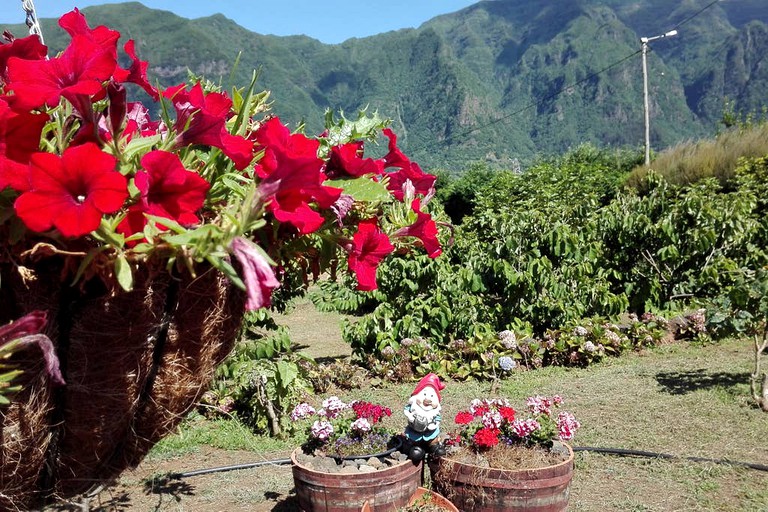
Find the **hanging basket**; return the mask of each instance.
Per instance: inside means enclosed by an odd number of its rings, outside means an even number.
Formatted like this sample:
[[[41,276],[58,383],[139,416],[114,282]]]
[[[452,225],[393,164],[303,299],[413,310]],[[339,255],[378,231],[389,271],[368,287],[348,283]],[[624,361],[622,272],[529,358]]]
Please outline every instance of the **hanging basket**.
[[[200,268],[195,278],[187,274],[176,276],[147,268],[136,270],[134,291],[110,294],[98,278],[73,288],[60,280],[66,274],[63,260],[53,257],[37,263],[31,268],[0,262],[0,323],[6,323],[33,310],[47,310],[49,321],[46,333],[55,344],[66,386],[52,389],[38,361],[18,361],[24,372],[23,388],[10,405],[0,411],[0,509],[28,508],[55,499],[69,498],[116,478],[123,470],[137,466],[152,446],[176,427],[211,381],[216,367],[232,349],[244,310],[244,294],[213,268]]]

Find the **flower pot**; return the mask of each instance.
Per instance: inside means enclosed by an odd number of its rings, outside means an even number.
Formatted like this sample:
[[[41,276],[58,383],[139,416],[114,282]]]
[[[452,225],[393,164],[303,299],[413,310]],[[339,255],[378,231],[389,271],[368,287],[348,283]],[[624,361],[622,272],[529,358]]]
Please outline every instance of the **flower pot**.
[[[408,504],[409,500],[421,483],[422,463],[415,464],[409,460],[397,463],[390,468],[368,473],[354,473],[350,474],[330,473],[315,470],[299,463],[296,457],[300,449],[299,447],[291,454],[293,477],[300,509],[306,512],[331,511],[344,511],[357,512],[366,501],[372,512],[394,511]]]
[[[434,508],[451,512],[458,512],[458,510],[452,502],[443,496],[436,492],[423,487],[418,487],[416,491],[409,500],[407,507],[426,503]],[[366,501],[361,508],[361,512],[371,512],[372,510],[369,501]]]
[[[461,510],[469,510],[481,512],[519,511],[553,512],[567,510],[573,470],[574,453],[570,446],[564,443],[570,453],[565,461],[554,465],[534,469],[516,470],[507,470],[482,467],[463,463],[448,457],[443,457],[434,462],[431,469],[436,489],[447,497]]]
[[[0,411],[0,509],[31,508],[52,497],[69,498],[114,478],[127,468],[136,467],[153,445],[176,427],[209,384],[215,368],[231,350],[242,318],[244,298],[220,273],[201,267],[196,279],[187,274],[175,278],[162,269],[155,273],[146,268],[136,268],[134,291],[109,293],[98,279],[91,279],[77,289],[59,281],[64,266],[61,260],[54,257],[23,267],[0,263],[0,324],[36,309],[47,310],[49,321],[46,332],[55,345],[66,385],[52,390],[38,365],[24,367],[24,387],[9,406]]]

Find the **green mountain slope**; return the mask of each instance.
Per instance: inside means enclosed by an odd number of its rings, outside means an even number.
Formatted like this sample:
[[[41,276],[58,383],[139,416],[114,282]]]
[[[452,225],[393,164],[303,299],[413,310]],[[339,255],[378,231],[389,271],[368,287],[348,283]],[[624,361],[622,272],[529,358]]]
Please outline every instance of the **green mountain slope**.
[[[279,37],[254,34],[221,15],[189,20],[135,3],[105,5],[83,9],[91,25],[106,24],[137,40],[137,53],[151,64],[150,75],[167,86],[185,80],[187,69],[227,84],[232,73],[236,84],[246,84],[253,68],[261,70],[259,86],[271,90],[277,114],[294,124],[306,119],[309,131],[317,131],[326,107],[351,112],[368,107],[392,119],[404,148],[423,164],[462,170],[470,160],[484,160],[503,167],[529,162],[538,155],[557,153],[584,142],[641,148],[644,138],[640,36],[653,36],[678,27],[679,36],[653,42],[648,58],[652,122],[652,146],[657,150],[680,141],[714,133],[727,96],[737,111],[755,111],[763,107],[768,89],[768,4],[763,0],[726,0],[710,6],[708,0],[537,0],[489,0],[431,20],[417,29],[395,31],[329,46],[307,37]],[[46,41],[54,50],[62,48],[67,39],[51,19],[42,21]],[[233,72],[233,65],[241,52],[239,67]],[[8,28],[21,35],[22,26]]]

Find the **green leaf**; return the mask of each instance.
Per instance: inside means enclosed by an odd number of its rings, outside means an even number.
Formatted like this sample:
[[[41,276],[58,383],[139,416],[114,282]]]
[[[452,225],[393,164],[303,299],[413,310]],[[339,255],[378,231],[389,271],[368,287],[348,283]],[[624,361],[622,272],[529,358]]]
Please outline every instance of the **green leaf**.
[[[123,290],[128,292],[132,290],[133,286],[133,279],[131,267],[125,256],[121,254],[115,259],[115,274],[118,282]]]
[[[356,201],[371,202],[383,202],[390,198],[390,194],[383,183],[374,181],[367,178],[357,178],[353,179],[348,179],[328,180],[323,183],[324,185],[343,189],[345,194],[352,196]]]
[[[299,375],[298,369],[295,363],[280,360],[277,364],[277,370],[279,378],[279,384],[284,389],[288,389]]]

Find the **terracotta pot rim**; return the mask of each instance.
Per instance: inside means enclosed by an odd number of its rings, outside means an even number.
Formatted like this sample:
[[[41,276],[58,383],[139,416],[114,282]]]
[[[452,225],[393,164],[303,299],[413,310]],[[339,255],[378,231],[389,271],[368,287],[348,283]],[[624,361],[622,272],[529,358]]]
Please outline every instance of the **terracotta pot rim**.
[[[456,464],[479,469],[500,471],[513,473],[520,472],[528,472],[534,470],[544,470],[554,468],[559,468],[573,463],[575,456],[574,452],[569,443],[561,442],[569,450],[569,455],[567,459],[559,463],[551,465],[538,467],[539,468],[515,469],[506,469],[491,467],[484,467],[460,461],[450,458],[450,456],[443,456],[438,459],[438,464],[445,462],[447,463]]]

